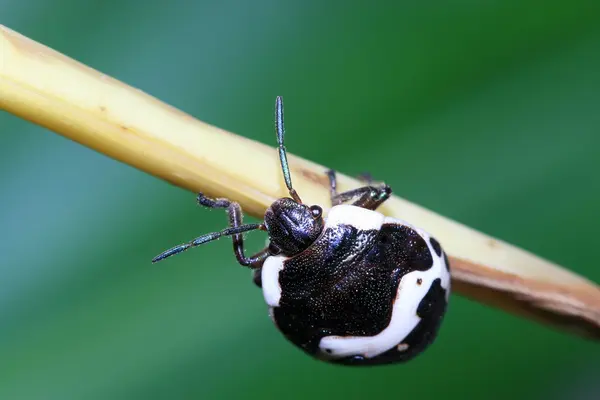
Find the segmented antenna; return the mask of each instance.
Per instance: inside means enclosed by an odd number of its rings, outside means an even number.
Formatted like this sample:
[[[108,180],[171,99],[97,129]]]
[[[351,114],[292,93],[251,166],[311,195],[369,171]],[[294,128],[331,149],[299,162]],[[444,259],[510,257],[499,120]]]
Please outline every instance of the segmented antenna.
[[[262,229],[263,225],[261,224],[248,224],[233,228],[231,227],[218,232],[209,233],[201,236],[187,243],[179,245],[167,250],[155,257],[152,261],[153,264],[176,254],[186,251],[190,248],[198,246],[217,239],[223,236],[228,236],[245,232],[258,229]]]
[[[285,132],[284,125],[284,120],[283,101],[281,96],[277,96],[276,101],[275,122],[277,138],[279,149],[279,153],[284,179],[290,195],[297,203],[302,203],[302,202],[298,194],[292,186],[291,176],[287,159],[285,146],[284,145],[284,136]]]

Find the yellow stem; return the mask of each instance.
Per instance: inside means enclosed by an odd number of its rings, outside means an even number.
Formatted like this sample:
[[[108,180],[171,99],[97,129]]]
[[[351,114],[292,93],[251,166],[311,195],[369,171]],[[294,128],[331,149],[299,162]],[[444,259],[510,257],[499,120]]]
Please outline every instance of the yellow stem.
[[[90,68],[0,25],[0,107],[12,113],[120,161],[193,192],[203,192],[211,196],[224,196],[237,200],[250,215],[261,217],[269,204],[279,197],[287,195],[275,149],[204,123],[140,91]],[[383,213],[405,220],[430,232],[440,240],[451,255],[453,290],[472,299],[600,340],[600,288],[595,284],[568,270],[516,247],[493,238],[394,195],[381,209]],[[329,205],[328,181],[324,173],[326,168],[293,155],[288,155],[295,188],[307,203]],[[340,174],[338,183],[341,191],[361,185],[357,180]],[[265,118],[271,118],[273,111],[265,110]]]

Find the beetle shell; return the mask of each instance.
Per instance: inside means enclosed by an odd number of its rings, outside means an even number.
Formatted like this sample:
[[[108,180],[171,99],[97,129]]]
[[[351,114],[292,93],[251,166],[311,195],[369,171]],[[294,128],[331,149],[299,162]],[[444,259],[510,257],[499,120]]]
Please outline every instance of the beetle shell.
[[[383,364],[410,360],[430,345],[436,337],[447,307],[450,290],[450,276],[448,259],[437,241],[425,232],[403,221],[385,216],[381,213],[350,205],[339,205],[331,208],[320,236],[304,251],[291,257],[269,255],[259,272],[263,294],[273,321],[286,338],[312,356],[335,363],[352,365]]]

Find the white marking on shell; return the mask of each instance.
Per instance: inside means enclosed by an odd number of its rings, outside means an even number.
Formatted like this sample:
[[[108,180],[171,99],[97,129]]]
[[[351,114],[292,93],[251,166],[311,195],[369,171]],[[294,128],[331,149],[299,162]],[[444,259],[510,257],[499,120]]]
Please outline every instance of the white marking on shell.
[[[265,302],[271,307],[278,307],[281,296],[281,287],[279,281],[279,273],[283,268],[284,262],[288,257],[280,256],[269,256],[263,264],[261,273],[262,289]]]
[[[401,352],[408,350],[409,346],[409,345],[405,343],[402,343],[397,345],[397,349],[400,353]]]
[[[360,230],[379,230],[384,221],[385,216],[381,213],[350,205],[343,204],[332,207],[329,212],[325,224],[325,229],[333,227],[342,224],[351,225]]]
[[[321,339],[319,346],[322,357],[335,359],[350,356],[359,355],[369,358],[375,357],[402,343],[405,339],[416,327],[421,319],[417,314],[417,309],[421,301],[427,293],[435,279],[440,278],[442,287],[446,290],[446,302],[450,292],[450,275],[446,268],[443,257],[438,257],[431,245],[429,234],[398,219],[386,217],[383,223],[396,223],[409,226],[419,233],[426,242],[434,263],[431,268],[425,271],[413,271],[403,276],[399,284],[389,325],[377,335],[367,337],[351,336],[346,337],[340,336],[328,336]],[[416,284],[417,279],[423,280],[421,285]]]

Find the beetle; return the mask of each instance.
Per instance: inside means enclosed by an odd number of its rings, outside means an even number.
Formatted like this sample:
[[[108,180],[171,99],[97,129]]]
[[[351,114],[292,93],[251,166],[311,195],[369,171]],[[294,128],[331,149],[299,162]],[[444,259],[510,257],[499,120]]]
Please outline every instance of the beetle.
[[[226,209],[229,219],[229,227],[221,231],[209,233],[165,251],[153,259],[153,263],[224,236],[232,236],[234,254],[239,264],[253,269],[253,281],[262,291],[272,321],[288,340],[316,359],[343,365],[381,365],[411,360],[431,345],[436,338],[447,308],[450,291],[450,265],[446,254],[437,240],[426,232],[402,220],[386,216],[375,210],[391,196],[392,188],[384,183],[376,183],[368,176],[361,177],[364,186],[338,194],[335,171],[327,170],[332,207],[324,218],[322,206],[304,204],[293,186],[284,143],[284,118],[283,99],[278,95],[275,106],[275,125],[281,169],[290,196],[278,199],[265,211],[263,223],[243,224],[243,211],[238,203],[225,198],[209,198],[200,192],[196,200],[203,207]],[[268,234],[267,247],[253,255],[245,256],[243,233],[260,229]]]

